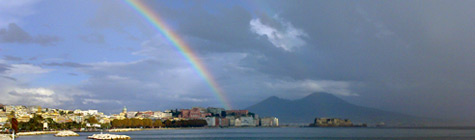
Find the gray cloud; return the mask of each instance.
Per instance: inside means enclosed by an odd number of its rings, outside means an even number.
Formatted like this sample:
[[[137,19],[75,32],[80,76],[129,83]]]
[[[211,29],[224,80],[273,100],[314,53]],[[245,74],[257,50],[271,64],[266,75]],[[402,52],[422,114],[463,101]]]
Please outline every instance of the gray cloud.
[[[50,89],[44,88],[17,88],[10,91],[6,94],[1,93],[3,97],[7,97],[8,100],[0,100],[6,103],[10,103],[25,105],[32,105],[51,106],[58,106],[63,104],[63,102],[67,101],[71,101],[71,98],[65,96],[60,94],[55,93],[55,91]]]
[[[101,44],[105,43],[105,39],[103,35],[102,34],[94,33],[92,34],[84,35],[80,36],[80,39],[84,41],[85,42],[90,43],[94,43]]]
[[[26,105],[40,105],[48,107],[59,107],[60,105],[64,105],[65,101],[72,101],[72,98],[69,97],[77,94],[73,92],[66,92],[59,90],[57,90],[62,92],[59,95],[54,89],[48,88],[29,88],[31,81],[35,79],[36,75],[42,74],[48,72],[48,70],[29,64],[5,64],[0,62],[0,84],[0,96],[3,98],[0,98],[0,102],[5,104]]]
[[[14,23],[10,23],[7,28],[0,29],[0,43],[21,43],[26,44],[30,43],[39,44],[43,46],[48,46],[55,45],[55,43],[61,40],[61,39],[55,36],[45,35],[32,36],[27,32],[22,29],[17,25]]]
[[[2,78],[14,81],[18,80],[17,79],[12,77],[3,75],[4,73],[5,75],[5,72],[11,69],[11,66],[7,64],[0,63],[0,77],[2,77]]]
[[[27,58],[29,59],[27,60],[34,61],[32,60],[37,60],[39,58],[36,56],[34,57]]]
[[[12,56],[6,55],[4,57],[4,60],[11,61],[22,61],[23,59],[24,58]]]
[[[12,80],[13,81],[17,81],[17,79],[12,77],[6,76],[0,76],[6,79]]]
[[[34,0],[26,0],[24,1],[2,1],[2,3],[0,6],[0,27],[4,27],[13,22],[20,22],[23,17],[31,15],[35,13],[33,6],[34,5],[40,1]]]
[[[6,79],[12,80],[13,81],[17,81],[17,79],[12,77],[6,76],[0,76]]]
[[[74,73],[68,73],[68,75],[74,76],[78,76],[78,74]]]
[[[3,73],[11,68],[10,66],[6,64],[0,63],[0,73]]]
[[[261,36],[266,36],[269,41],[276,47],[283,49],[286,51],[292,51],[296,48],[304,45],[307,43],[301,38],[303,37],[307,37],[307,34],[303,31],[294,27],[290,22],[285,21],[281,18],[275,15],[273,19],[283,29],[279,29],[268,24],[264,23],[259,18],[253,19],[250,22],[250,26],[251,31]]]
[[[155,33],[154,32],[145,19],[138,15],[133,9],[129,7],[125,4],[111,1],[95,1],[99,6],[98,10],[91,19],[87,21],[87,25],[92,28],[101,30],[106,29],[112,29],[127,36],[128,39],[134,40],[138,40],[142,35],[151,36]],[[130,33],[127,28],[134,27],[139,30],[141,34],[136,34]]]
[[[63,62],[61,63],[53,62],[51,63],[44,63],[41,65],[50,66],[66,67],[80,68],[78,67],[88,67],[90,66],[86,64],[82,64],[73,62]]]

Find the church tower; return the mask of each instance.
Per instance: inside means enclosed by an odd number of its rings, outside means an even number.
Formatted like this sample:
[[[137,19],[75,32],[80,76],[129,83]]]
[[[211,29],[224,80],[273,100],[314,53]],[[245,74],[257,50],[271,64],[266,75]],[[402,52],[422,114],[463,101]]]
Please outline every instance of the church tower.
[[[127,109],[125,105],[124,107],[122,113],[126,114],[127,113]]]

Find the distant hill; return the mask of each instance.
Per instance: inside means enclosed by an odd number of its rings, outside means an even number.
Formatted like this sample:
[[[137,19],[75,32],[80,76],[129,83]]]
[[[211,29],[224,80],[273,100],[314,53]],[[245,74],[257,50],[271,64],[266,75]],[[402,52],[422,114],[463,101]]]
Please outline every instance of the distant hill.
[[[254,105],[247,108],[251,112],[259,114],[259,116],[274,116],[279,118],[279,122],[284,123],[312,123],[315,117],[332,117],[349,119],[353,122],[360,123],[377,124],[375,123],[383,122],[388,125],[422,125],[426,120],[426,119],[398,113],[385,111],[377,109],[359,106],[357,105],[351,104],[331,94],[325,93],[313,93],[301,99],[293,100],[282,99],[275,96],[270,97]]]

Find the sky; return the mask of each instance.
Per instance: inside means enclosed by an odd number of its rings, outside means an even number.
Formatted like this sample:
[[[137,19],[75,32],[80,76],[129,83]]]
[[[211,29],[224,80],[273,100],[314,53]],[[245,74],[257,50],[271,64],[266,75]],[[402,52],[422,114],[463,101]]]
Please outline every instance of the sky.
[[[250,1],[184,1],[180,0],[166,1],[141,1],[163,20],[165,25],[191,48],[221,90],[226,102],[219,98],[207,82],[180,52],[168,38],[128,4],[123,0],[111,1],[75,0],[71,1],[55,0],[0,0],[0,104],[40,105],[47,107],[70,109],[96,109],[108,113],[118,113],[124,105],[130,110],[160,110],[201,106],[225,107],[227,102],[234,109],[243,109],[271,96],[289,99],[298,99],[315,92],[327,92],[358,105],[425,117],[469,120],[475,118],[475,16],[475,1],[316,1],[266,0]]]

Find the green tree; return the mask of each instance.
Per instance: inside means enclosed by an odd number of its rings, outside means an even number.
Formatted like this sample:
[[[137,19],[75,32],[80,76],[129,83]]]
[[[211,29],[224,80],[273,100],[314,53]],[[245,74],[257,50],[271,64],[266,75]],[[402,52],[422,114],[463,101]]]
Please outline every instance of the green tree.
[[[39,115],[34,115],[33,118],[32,118],[27,122],[23,122],[19,123],[19,127],[20,131],[39,131],[43,130],[43,123],[44,119]]]

